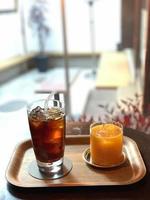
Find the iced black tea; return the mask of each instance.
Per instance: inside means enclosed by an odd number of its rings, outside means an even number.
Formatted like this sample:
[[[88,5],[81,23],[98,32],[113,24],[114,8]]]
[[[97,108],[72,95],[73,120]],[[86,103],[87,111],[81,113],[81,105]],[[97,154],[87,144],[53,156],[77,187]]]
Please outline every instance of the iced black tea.
[[[64,154],[64,149],[65,129],[65,115],[62,109],[58,107],[51,107],[46,110],[43,107],[37,106],[30,111],[28,111],[28,117],[30,130],[33,144],[33,146],[36,158],[39,163],[52,163],[59,160],[63,158]]]

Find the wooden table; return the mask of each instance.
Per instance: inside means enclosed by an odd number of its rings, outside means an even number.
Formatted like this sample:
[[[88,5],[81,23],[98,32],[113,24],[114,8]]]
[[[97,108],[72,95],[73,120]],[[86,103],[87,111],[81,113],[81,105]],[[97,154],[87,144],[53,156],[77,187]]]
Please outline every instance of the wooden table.
[[[128,54],[122,51],[115,51],[113,52],[105,52],[101,54],[101,58],[97,69],[96,78],[96,87],[97,89],[104,88],[111,88],[126,87],[129,83],[133,82],[133,78],[129,67],[130,63],[129,62]],[[111,75],[111,76],[109,75],[110,73]],[[119,73],[119,77],[118,75]]]
[[[8,160],[10,157],[14,147],[18,141],[16,135],[9,133],[5,133],[3,138],[0,141],[0,146],[6,147],[7,149],[10,148],[10,150],[5,153],[5,149],[0,148],[1,167],[0,168],[0,200],[6,199],[9,200],[25,199],[32,200],[56,199],[59,200],[67,199],[71,200],[84,199],[88,200],[109,199],[107,200],[113,199],[117,200],[118,199],[140,199],[144,200],[145,199],[149,199],[150,190],[150,136],[135,130],[129,129],[125,129],[124,134],[135,140],[139,148],[147,169],[146,176],[140,181],[134,184],[127,186],[102,186],[92,187],[58,188],[51,188],[45,189],[47,188],[39,189],[25,189],[17,188],[13,186],[6,182],[5,177],[5,172]],[[78,123],[72,122],[74,123],[69,123],[67,130],[68,133],[87,134],[89,133],[89,123]],[[76,132],[78,126],[82,132]]]

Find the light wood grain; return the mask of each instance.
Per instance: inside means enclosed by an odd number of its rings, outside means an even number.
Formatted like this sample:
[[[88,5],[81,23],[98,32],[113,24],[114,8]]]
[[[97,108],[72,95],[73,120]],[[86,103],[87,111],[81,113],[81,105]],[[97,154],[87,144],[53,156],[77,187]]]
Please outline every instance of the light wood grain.
[[[6,69],[7,69],[16,65],[19,64],[26,62],[33,58],[38,54],[34,52],[32,53],[31,53],[24,55],[20,55],[13,57],[10,58],[2,61],[0,61],[0,71]]]
[[[66,176],[62,178],[54,180],[40,180],[36,179],[29,175],[28,170],[29,164],[35,159],[33,151],[31,142],[30,140],[23,142],[16,148],[9,164],[8,168],[6,172],[6,177],[9,182],[14,185],[25,188],[36,187],[63,187],[68,186],[66,187],[84,186],[121,185],[126,185],[134,183],[142,179],[146,173],[146,169],[143,161],[137,146],[135,142],[131,139],[127,137],[124,137],[124,144],[125,152],[127,156],[127,161],[122,165],[118,167],[109,169],[101,169],[92,167],[86,164],[83,159],[82,156],[83,151],[89,146],[89,136],[67,136],[66,141],[65,156],[72,161],[73,165],[72,171]]]
[[[131,73],[129,69],[129,64],[127,56],[124,52],[105,52],[107,53],[103,53],[101,56],[100,62],[97,70],[96,83],[96,88],[103,88],[107,87],[109,88],[122,87],[126,86],[130,83],[132,82]]]

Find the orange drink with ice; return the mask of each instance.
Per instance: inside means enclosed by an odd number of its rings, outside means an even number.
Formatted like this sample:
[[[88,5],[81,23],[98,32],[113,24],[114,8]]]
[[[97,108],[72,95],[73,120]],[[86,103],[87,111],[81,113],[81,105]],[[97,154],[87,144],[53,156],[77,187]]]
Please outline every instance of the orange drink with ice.
[[[94,164],[101,165],[113,165],[119,163],[122,159],[123,138],[123,129],[120,123],[92,123],[90,127],[90,150],[92,161]]]

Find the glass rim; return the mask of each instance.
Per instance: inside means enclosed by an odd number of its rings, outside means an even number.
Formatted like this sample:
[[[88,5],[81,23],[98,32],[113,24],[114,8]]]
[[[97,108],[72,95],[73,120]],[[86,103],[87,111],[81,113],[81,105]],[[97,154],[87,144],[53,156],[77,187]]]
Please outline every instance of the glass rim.
[[[112,121],[108,122],[110,121],[106,122],[100,122],[96,121],[98,122],[94,122],[90,124],[90,128],[92,128],[93,125],[97,125],[108,124],[112,124],[117,126],[123,129],[123,127],[122,123],[121,123],[118,121]]]
[[[110,122],[93,122],[90,126],[90,136],[92,133],[92,129],[94,126],[95,125],[100,125],[111,124],[119,127],[121,132],[120,133],[119,135],[123,135],[123,126],[120,122],[112,121]],[[106,137],[104,138],[114,138],[119,136],[117,134],[116,136],[112,136]]]
[[[28,103],[27,104],[27,111],[30,111],[31,108],[34,103],[40,102],[44,102],[45,104],[46,99],[42,98],[44,99],[37,99],[32,101]],[[49,99],[48,102],[54,102],[61,103],[61,104],[65,102],[63,101],[62,101],[54,99]],[[60,106],[56,106],[54,107],[58,107]]]

